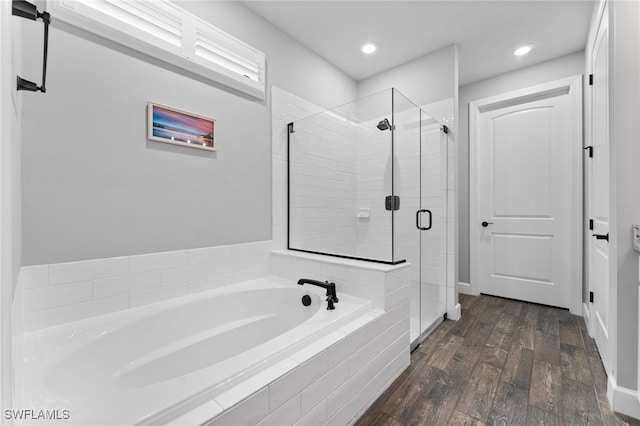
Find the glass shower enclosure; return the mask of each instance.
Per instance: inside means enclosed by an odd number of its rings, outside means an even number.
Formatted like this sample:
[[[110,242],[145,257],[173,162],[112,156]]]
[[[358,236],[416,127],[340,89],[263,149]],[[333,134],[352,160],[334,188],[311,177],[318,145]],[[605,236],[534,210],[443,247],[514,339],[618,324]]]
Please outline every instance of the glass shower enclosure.
[[[410,310],[412,346],[417,345],[441,320],[446,311],[447,177],[447,129],[395,89],[389,89],[344,105],[289,123],[288,132],[288,249],[293,250],[387,264],[410,262],[411,303]]]

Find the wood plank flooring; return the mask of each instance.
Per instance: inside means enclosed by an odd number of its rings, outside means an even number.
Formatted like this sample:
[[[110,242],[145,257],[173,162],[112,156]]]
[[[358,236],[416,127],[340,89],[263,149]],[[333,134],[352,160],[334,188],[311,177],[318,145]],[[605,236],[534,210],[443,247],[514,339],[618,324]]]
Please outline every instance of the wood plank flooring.
[[[583,319],[559,309],[483,295],[478,297],[459,295],[463,314],[459,321],[444,321],[411,356],[411,365],[378,399],[357,422],[355,426],[473,425],[640,425],[639,421],[612,412],[606,399],[606,375],[593,340],[589,337]]]

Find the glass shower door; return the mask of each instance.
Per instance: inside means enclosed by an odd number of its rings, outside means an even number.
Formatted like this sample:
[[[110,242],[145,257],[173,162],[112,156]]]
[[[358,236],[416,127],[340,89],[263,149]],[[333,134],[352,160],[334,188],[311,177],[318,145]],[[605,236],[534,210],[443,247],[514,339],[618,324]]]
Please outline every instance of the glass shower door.
[[[421,175],[420,179],[421,197],[421,209],[419,225],[421,261],[420,266],[420,330],[422,339],[432,331],[441,321],[446,312],[447,250],[447,169],[448,160],[447,136],[442,130],[442,125],[422,112],[421,141]]]
[[[394,194],[400,198],[400,208],[394,212],[394,258],[404,258],[410,265],[410,339],[414,348],[441,322],[446,311],[446,303],[447,185],[447,138],[438,122],[394,89],[393,116],[394,127],[393,138],[393,180]]]
[[[421,206],[420,183],[420,167],[421,163],[420,146],[421,130],[420,109],[399,92],[394,89],[393,116],[394,127],[393,138],[393,179],[394,195],[398,196],[400,201],[399,209],[393,212],[394,225],[393,229],[394,257],[398,259],[405,259],[409,263],[410,303],[410,342],[416,342],[421,333],[421,321],[420,272],[421,257],[420,234],[416,227],[416,220]]]

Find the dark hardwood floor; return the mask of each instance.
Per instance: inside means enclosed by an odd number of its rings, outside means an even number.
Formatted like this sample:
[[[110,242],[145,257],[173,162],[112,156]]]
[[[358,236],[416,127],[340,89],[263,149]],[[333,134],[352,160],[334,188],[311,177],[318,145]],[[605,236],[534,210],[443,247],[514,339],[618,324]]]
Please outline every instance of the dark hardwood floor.
[[[564,310],[483,295],[478,297],[459,295],[463,311],[462,318],[456,322],[448,320],[441,324],[411,356],[411,365],[378,399],[358,421],[356,426],[389,425],[430,425],[640,425],[639,421],[612,412],[606,398],[606,375],[593,340],[589,337],[583,319]]]

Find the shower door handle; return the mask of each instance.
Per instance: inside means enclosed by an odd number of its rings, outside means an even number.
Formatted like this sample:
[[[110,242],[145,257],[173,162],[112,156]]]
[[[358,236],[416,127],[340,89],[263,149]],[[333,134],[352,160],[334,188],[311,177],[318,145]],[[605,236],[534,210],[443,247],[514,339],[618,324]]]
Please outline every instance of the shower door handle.
[[[421,209],[416,212],[416,227],[420,230],[424,231],[426,230],[430,230],[432,226],[432,214],[430,210],[425,209]],[[420,217],[421,213],[428,213],[429,215],[429,223],[428,227],[421,227],[420,224]]]

